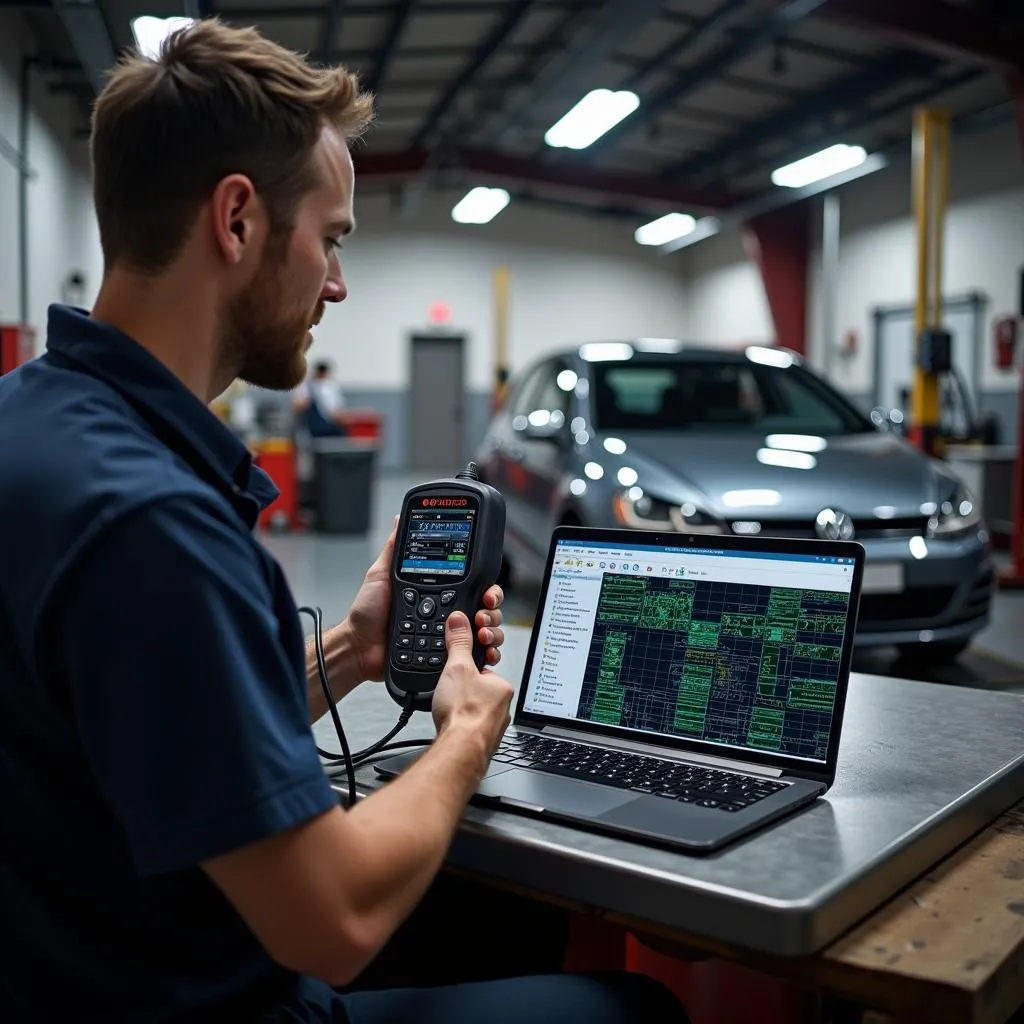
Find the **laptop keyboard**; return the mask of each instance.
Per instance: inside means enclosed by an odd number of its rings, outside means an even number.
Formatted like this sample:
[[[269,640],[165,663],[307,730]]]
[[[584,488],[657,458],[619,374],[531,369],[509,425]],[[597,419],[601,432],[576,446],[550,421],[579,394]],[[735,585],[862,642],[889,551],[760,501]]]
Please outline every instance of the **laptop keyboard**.
[[[786,783],[642,755],[535,735],[512,733],[504,737],[492,760],[518,766],[529,767],[550,773],[584,780],[729,812],[737,812],[781,790]]]

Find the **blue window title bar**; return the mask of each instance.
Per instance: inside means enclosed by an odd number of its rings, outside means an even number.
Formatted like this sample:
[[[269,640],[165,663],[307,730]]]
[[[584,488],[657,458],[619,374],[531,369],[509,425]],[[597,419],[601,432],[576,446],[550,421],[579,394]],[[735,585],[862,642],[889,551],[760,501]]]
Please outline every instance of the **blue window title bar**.
[[[588,541],[560,540],[557,546],[558,550],[569,549],[600,549],[621,553],[620,557],[626,556],[631,552],[653,552],[663,554],[678,554],[778,560],[784,561],[852,565],[855,560],[851,558],[758,551],[745,551],[725,549],[644,545],[617,546],[606,543]]]

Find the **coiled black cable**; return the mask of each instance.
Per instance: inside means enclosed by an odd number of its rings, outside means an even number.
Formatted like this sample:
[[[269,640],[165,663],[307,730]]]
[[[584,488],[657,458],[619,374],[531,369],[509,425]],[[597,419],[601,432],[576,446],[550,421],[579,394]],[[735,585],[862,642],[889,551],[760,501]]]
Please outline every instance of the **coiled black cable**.
[[[402,709],[397,723],[387,734],[374,743],[353,755],[350,750],[337,708],[327,671],[323,642],[323,615],[320,607],[301,606],[298,611],[311,617],[314,624],[314,647],[319,679],[341,747],[341,755],[316,746],[317,753],[326,760],[328,768],[336,768],[343,763],[348,786],[348,806],[353,807],[357,799],[355,768],[381,754],[395,749],[429,744],[430,740],[414,740],[395,743],[390,742],[409,722],[414,712],[412,705],[413,694],[408,694],[407,705]],[[334,778],[338,774],[329,772]]]

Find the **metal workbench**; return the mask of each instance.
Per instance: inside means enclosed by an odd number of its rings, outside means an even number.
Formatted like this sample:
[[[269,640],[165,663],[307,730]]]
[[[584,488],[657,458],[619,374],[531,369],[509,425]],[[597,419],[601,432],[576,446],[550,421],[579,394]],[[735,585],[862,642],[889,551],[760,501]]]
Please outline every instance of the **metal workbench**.
[[[495,810],[470,807],[450,851],[448,863],[504,881],[671,928],[754,949],[786,955],[808,954],[822,948],[1024,796],[1024,697],[854,673],[849,694],[836,786],[812,807],[714,855],[696,857],[632,843]],[[360,749],[384,734],[397,721],[398,709],[379,684],[364,684],[339,706],[352,749]],[[517,685],[526,653],[527,631],[508,629],[501,674]],[[401,739],[433,735],[429,716],[417,713]],[[338,749],[331,722],[326,716],[314,727],[322,747]],[[369,767],[358,774],[362,792],[382,784]]]

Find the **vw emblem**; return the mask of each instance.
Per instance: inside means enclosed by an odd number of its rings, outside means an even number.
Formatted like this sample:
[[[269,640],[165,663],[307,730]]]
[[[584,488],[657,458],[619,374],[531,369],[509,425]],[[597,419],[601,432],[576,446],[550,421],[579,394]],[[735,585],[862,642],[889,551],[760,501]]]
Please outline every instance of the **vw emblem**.
[[[815,529],[817,536],[823,539],[847,541],[852,540],[855,532],[852,518],[846,513],[840,510],[829,508],[825,508],[817,515]]]

